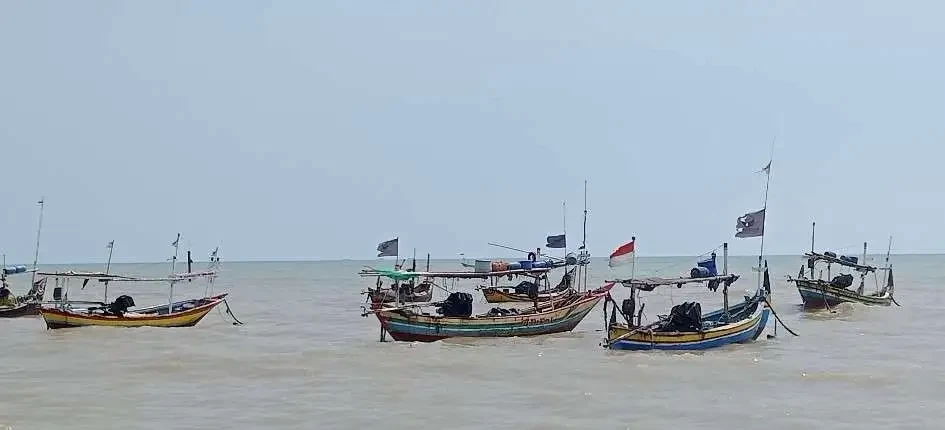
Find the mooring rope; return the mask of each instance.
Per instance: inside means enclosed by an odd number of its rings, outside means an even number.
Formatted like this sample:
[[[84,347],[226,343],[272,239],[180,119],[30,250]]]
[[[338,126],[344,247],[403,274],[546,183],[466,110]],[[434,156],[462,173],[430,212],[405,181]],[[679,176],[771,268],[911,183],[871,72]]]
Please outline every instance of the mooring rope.
[[[234,315],[229,306],[227,300],[224,299],[223,302],[226,308],[226,313],[230,315],[230,317],[232,317],[234,321],[233,325],[243,325],[244,323],[242,322]]]
[[[800,336],[792,330],[787,326],[786,326],[780,318],[775,311],[773,306],[768,301],[765,297],[764,301],[768,306],[776,320],[776,323],[781,323],[782,327],[783,327],[791,334],[795,336]]]

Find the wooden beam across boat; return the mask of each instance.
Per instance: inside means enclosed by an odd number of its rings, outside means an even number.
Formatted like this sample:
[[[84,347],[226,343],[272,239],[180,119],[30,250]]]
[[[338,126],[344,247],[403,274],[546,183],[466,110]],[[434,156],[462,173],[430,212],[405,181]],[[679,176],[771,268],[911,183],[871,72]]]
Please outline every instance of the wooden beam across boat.
[[[165,277],[141,277],[111,273],[99,272],[88,272],[67,271],[63,272],[37,272],[37,276],[46,276],[60,278],[71,278],[95,280],[103,282],[177,282],[206,277],[216,276],[217,272],[211,271],[187,273],[178,273]]]
[[[380,276],[395,277],[399,279],[405,279],[421,277],[457,279],[487,279],[491,277],[502,277],[511,275],[540,276],[552,270],[552,268],[535,268],[533,269],[522,269],[484,272],[450,271],[437,272],[429,271],[416,272],[392,270],[363,270],[358,274],[363,277],[371,277]]]
[[[826,262],[832,264],[836,264],[852,268],[855,270],[863,272],[874,272],[878,270],[875,266],[862,265],[845,260],[827,255],[814,252],[805,253],[805,258],[810,260]]]
[[[733,282],[738,279],[739,275],[735,274],[722,275],[694,278],[690,277],[668,278],[653,277],[607,281],[610,282],[620,283],[626,287],[633,287],[645,290],[651,290],[659,286],[678,285],[693,283],[701,283],[713,281],[718,281],[723,282],[728,281]]]

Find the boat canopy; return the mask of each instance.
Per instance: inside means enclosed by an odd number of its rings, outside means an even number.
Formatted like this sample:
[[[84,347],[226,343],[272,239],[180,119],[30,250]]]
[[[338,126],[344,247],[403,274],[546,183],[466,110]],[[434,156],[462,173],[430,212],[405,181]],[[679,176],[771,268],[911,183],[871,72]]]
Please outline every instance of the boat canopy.
[[[676,285],[681,287],[682,285],[692,283],[719,282],[723,282],[729,285],[737,280],[740,275],[734,274],[724,275],[691,278],[693,277],[667,278],[653,277],[607,281],[612,282],[620,283],[626,287],[634,287],[646,291],[651,291],[660,286]]]
[[[414,272],[410,271],[378,269],[362,270],[359,274],[363,277],[383,276],[395,280],[400,281],[412,279],[420,277],[453,279],[487,279],[490,277],[500,277],[514,275],[539,276],[553,269],[545,267],[526,270],[522,269],[484,272],[436,272],[424,271]]]
[[[874,272],[878,269],[875,266],[861,265],[856,262],[850,260],[851,257],[843,258],[832,255],[817,253],[813,252],[805,253],[805,257],[808,259],[810,268],[818,261],[825,262],[829,264],[837,264],[843,266],[852,268],[857,271],[864,272]]]
[[[141,277],[112,273],[96,272],[63,271],[61,272],[36,272],[40,276],[48,276],[58,278],[72,278],[94,280],[101,282],[175,282],[206,277],[214,277],[218,272],[211,271],[173,274],[167,277]]]

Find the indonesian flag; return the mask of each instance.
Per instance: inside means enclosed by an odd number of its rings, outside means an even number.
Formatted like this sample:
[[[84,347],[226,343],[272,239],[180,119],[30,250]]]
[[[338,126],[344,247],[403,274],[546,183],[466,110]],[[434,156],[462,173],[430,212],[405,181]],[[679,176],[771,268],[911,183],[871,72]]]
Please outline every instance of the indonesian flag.
[[[635,240],[634,236],[631,241],[619,247],[610,255],[609,264],[610,267],[614,267],[625,264],[632,261],[634,256]]]

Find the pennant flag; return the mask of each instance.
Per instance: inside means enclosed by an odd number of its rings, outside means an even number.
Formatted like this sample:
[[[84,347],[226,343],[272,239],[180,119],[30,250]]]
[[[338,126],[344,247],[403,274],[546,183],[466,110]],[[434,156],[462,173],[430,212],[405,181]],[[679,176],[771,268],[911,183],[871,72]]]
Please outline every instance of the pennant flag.
[[[566,248],[566,237],[563,233],[562,235],[547,236],[546,240],[547,242],[545,246],[547,248]]]
[[[615,267],[624,264],[633,260],[635,249],[635,237],[632,237],[631,242],[622,245],[615,250],[610,256],[609,263],[609,267]]]
[[[179,245],[180,234],[178,232],[177,237],[170,245],[175,247]]]
[[[746,238],[763,236],[764,232],[765,210],[763,209],[756,212],[745,214],[737,219],[735,238]]]
[[[113,249],[114,245],[114,240],[110,240],[106,245],[106,249]]]
[[[393,256],[399,255],[398,248],[398,244],[399,238],[397,238],[380,243],[377,247],[377,251],[379,252],[378,257]]]

